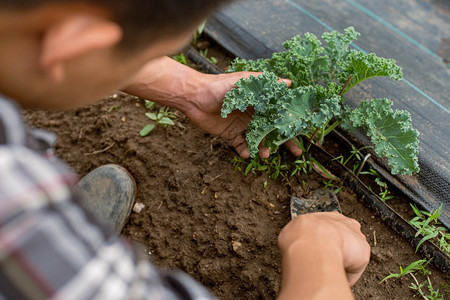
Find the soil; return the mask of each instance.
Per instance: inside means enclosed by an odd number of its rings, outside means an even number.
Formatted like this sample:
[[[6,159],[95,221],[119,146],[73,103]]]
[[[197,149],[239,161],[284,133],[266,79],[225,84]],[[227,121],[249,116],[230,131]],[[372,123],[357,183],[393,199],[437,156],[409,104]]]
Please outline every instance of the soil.
[[[280,256],[277,246],[277,236],[283,226],[289,222],[289,199],[291,195],[306,196],[322,185],[323,178],[316,174],[302,175],[291,177],[289,184],[281,179],[273,180],[265,174],[250,174],[246,176],[240,171],[236,171],[231,161],[236,154],[226,142],[201,132],[181,116],[175,121],[177,125],[166,128],[157,127],[148,137],[140,137],[139,132],[149,121],[145,115],[146,110],[143,101],[127,95],[115,94],[96,105],[65,112],[33,111],[25,114],[28,121],[34,126],[51,130],[57,133],[59,138],[56,147],[56,153],[82,176],[99,166],[110,163],[123,165],[134,175],[139,189],[137,201],[146,205],[140,214],[133,212],[122,234],[145,247],[154,263],[161,267],[185,271],[208,287],[221,299],[274,299],[280,288]],[[357,199],[349,189],[344,188],[338,195],[344,214],[361,222],[363,231],[372,247],[372,260],[362,278],[353,289],[357,299],[410,299],[414,295],[408,286],[414,280],[409,277],[379,285],[380,280],[391,272],[398,272],[398,265],[404,266],[423,257],[414,253],[414,249],[386,225]],[[433,273],[432,280],[437,289],[441,283],[449,283],[449,277],[430,266]]]
[[[116,93],[95,105],[65,112],[39,111],[29,111],[24,114],[30,124],[56,132],[59,136],[56,146],[56,154],[68,163],[81,176],[104,164],[113,163],[126,167],[134,176],[138,187],[137,201],[146,207],[139,213],[133,212],[123,232],[124,236],[144,247],[155,264],[163,268],[181,270],[188,273],[206,286],[220,299],[275,299],[279,291],[281,276],[280,254],[277,245],[277,234],[290,221],[289,196],[308,196],[316,189],[322,187],[324,179],[315,173],[292,176],[287,183],[279,177],[276,181],[261,173],[250,173],[247,177],[230,162],[237,154],[227,142],[204,133],[190,124],[186,118],[180,114],[174,125],[164,129],[159,126],[147,137],[141,137],[138,132],[151,121],[145,116],[146,109],[143,100],[120,93]],[[366,272],[353,289],[357,299],[411,299],[414,294],[408,287],[413,281],[413,277],[406,277],[400,280],[394,279],[380,285],[381,279],[418,259],[422,259],[407,242],[400,237],[359,201],[352,191],[344,187],[338,195],[344,214],[358,220],[372,248],[372,258]],[[450,282],[449,276],[430,266],[432,283],[435,289]],[[418,276],[420,283],[425,282],[426,277]]]

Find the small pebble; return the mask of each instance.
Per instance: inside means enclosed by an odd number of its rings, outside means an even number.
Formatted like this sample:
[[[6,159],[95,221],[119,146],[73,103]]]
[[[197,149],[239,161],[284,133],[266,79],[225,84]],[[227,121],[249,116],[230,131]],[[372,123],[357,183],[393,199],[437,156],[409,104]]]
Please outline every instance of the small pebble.
[[[145,205],[141,203],[136,203],[133,208],[133,211],[136,213],[141,213],[142,211],[145,207]]]
[[[232,243],[233,251],[235,252],[239,251],[237,250],[242,247],[242,244],[240,242],[234,241]]]
[[[122,117],[121,120],[124,124],[126,122],[126,118],[124,117]]]

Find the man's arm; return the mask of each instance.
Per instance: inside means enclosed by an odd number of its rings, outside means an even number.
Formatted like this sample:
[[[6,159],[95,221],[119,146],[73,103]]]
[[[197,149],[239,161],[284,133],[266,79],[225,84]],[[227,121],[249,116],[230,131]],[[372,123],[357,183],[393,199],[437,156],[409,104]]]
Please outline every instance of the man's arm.
[[[196,71],[195,70],[177,62],[169,57],[163,57],[153,60],[146,64],[138,74],[133,78],[128,86],[122,90],[127,93],[141,97],[145,99],[149,99],[165,106],[174,108],[184,113],[192,109],[195,104],[194,101],[202,91],[206,89],[208,84],[207,75]]]
[[[283,272],[281,293],[279,299],[306,299],[310,300],[321,299],[334,299],[339,300],[354,299],[350,288],[360,278],[370,259],[370,248],[365,237],[361,232],[359,223],[338,213],[318,213],[299,216],[285,227],[279,237],[279,244],[283,259]]]
[[[128,87],[124,88],[125,92],[177,109],[183,113],[199,128],[211,134],[223,137],[231,142],[241,156],[245,158],[249,156],[248,147],[243,134],[247,130],[247,126],[251,119],[251,114],[247,112],[234,112],[225,119],[221,117],[220,112],[225,94],[233,88],[235,83],[241,78],[260,73],[242,72],[228,74],[212,75],[200,73],[167,57],[163,57],[152,61],[142,68],[140,73],[132,79]],[[300,155],[301,151],[292,141],[285,144],[294,155]],[[269,157],[269,150],[261,147],[260,152],[260,157]]]

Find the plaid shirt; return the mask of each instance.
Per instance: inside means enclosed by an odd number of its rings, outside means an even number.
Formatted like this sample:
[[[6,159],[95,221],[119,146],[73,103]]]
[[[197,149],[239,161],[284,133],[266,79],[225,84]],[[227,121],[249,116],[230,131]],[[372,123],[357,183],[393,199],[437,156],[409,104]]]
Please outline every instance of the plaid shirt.
[[[205,289],[186,275],[179,273],[162,272],[154,268],[145,257],[130,244],[113,235],[98,224],[96,220],[80,206],[78,197],[72,188],[77,180],[73,173],[62,163],[53,157],[45,155],[43,138],[36,139],[24,125],[19,111],[13,102],[0,97],[0,299],[110,299],[215,299]]]

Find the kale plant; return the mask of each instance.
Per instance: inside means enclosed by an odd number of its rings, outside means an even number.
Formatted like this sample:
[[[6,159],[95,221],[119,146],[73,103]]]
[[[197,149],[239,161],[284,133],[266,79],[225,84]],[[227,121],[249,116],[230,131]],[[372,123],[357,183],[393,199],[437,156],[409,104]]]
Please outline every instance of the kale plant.
[[[349,49],[350,44],[360,35],[350,26],[343,34],[336,31],[324,33],[322,37],[327,43],[325,47],[314,34],[306,33],[304,37],[296,36],[283,44],[285,51],[273,54],[271,59],[252,60],[236,59],[231,65],[228,72],[247,71],[263,72],[260,76],[243,79],[236,83],[236,88],[227,93],[222,109],[222,116],[226,117],[234,110],[246,111],[250,107],[254,108],[253,118],[249,125],[246,137],[252,158],[258,153],[258,147],[261,143],[275,152],[281,144],[297,136],[302,136],[321,145],[325,136],[338,126],[351,131],[362,128],[372,140],[375,151],[378,155],[387,157],[392,169],[393,174],[411,174],[419,171],[418,160],[418,131],[412,127],[410,114],[406,111],[392,110],[392,101],[382,98],[362,101],[357,108],[353,109],[345,103],[345,96],[348,91],[361,82],[372,77],[386,76],[399,81],[402,77],[402,71],[393,59],[380,58],[375,55]],[[291,88],[279,80],[286,77],[292,81]]]

